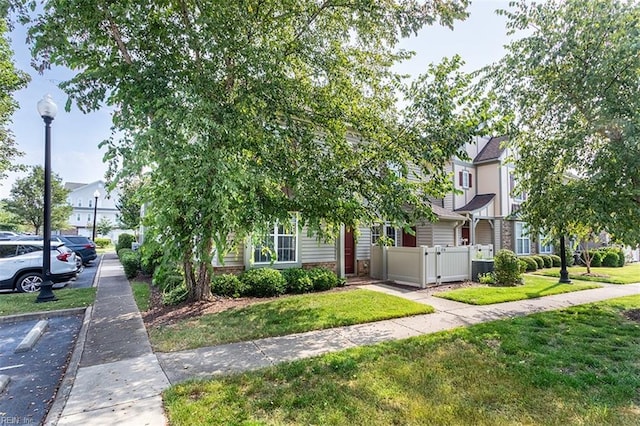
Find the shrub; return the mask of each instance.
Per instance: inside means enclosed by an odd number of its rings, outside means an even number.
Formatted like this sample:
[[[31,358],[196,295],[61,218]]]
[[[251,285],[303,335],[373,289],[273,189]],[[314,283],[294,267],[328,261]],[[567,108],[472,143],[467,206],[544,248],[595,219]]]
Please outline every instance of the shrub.
[[[164,265],[163,266],[156,268],[153,275],[152,283],[164,292],[174,288],[184,283],[184,278],[180,272],[180,271],[175,268]]]
[[[550,255],[546,255],[542,254],[544,255],[539,255],[543,260],[544,264],[544,268],[551,268],[553,265],[553,261]]]
[[[118,258],[122,259],[123,256],[134,252],[132,249],[128,248],[122,248],[117,251]]]
[[[618,262],[617,266],[619,267],[623,267],[624,266],[626,261],[625,254],[624,250],[622,248],[618,248],[616,249],[618,256]]]
[[[308,275],[313,283],[313,291],[323,291],[332,289],[338,285],[338,278],[334,272],[328,269],[320,267],[316,267],[308,271]]]
[[[146,275],[153,275],[156,269],[160,264],[162,260],[163,255],[162,246],[156,242],[145,242],[139,249],[141,256],[141,268],[142,272]]]
[[[123,248],[126,248],[131,249],[131,247],[132,243],[136,241],[135,235],[124,233],[119,236],[118,241],[116,245],[116,250],[119,251]]]
[[[603,252],[604,255],[602,259],[602,266],[609,267],[616,267],[618,266],[619,258],[617,251],[609,250],[605,252]]]
[[[135,252],[131,250],[127,251],[123,248],[120,255],[120,260],[123,266],[125,274],[129,279],[134,278],[140,268],[140,258],[139,253]]]
[[[479,274],[478,278],[480,283],[483,284],[495,284],[496,280],[495,276],[493,272],[489,272],[484,274]]]
[[[236,298],[240,297],[246,294],[248,290],[248,288],[245,283],[240,280],[235,274],[221,274],[213,276],[211,283],[211,289],[212,293],[220,296],[224,296]]]
[[[304,293],[313,291],[314,288],[312,279],[309,276],[308,272],[301,268],[291,268],[283,271],[283,277],[285,278],[287,285],[286,293]]]
[[[258,269],[251,269],[242,274],[241,281],[248,287],[247,291],[249,295],[260,297],[265,297],[278,296],[284,294],[286,289],[286,282],[280,271],[270,268],[260,268]]]
[[[532,257],[528,256],[524,256],[519,258],[526,263],[526,271],[536,271],[538,268],[537,263]]]
[[[544,268],[544,261],[542,257],[538,255],[531,256],[531,258],[536,262],[537,268],[537,269],[541,269]]]
[[[188,296],[188,291],[186,285],[183,283],[172,288],[168,288],[163,291],[162,297],[162,301],[164,305],[176,305],[186,301]]]
[[[601,267],[602,265],[602,260],[604,256],[604,254],[600,251],[590,251],[591,259],[591,266],[594,267]]]
[[[551,258],[553,267],[560,267],[561,265],[561,260],[560,256],[553,254],[549,256]]]
[[[503,249],[498,252],[494,258],[494,269],[493,274],[496,284],[510,286],[517,285],[522,283],[522,274],[526,268],[523,263],[511,250]]]
[[[97,247],[102,249],[103,248],[107,247],[111,242],[112,241],[108,238],[96,238],[94,242]]]

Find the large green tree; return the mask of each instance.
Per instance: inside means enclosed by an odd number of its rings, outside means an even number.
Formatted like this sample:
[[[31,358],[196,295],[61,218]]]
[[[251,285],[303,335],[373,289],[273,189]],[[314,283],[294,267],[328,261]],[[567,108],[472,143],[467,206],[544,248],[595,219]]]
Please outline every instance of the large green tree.
[[[130,229],[137,232],[141,222],[141,210],[142,200],[144,195],[142,189],[143,181],[139,179],[129,179],[123,181],[118,184],[118,193],[119,197],[116,206],[119,212],[118,218],[120,229]]]
[[[640,6],[639,2],[612,0],[568,0],[537,3],[522,1],[515,2],[510,10],[501,12],[508,18],[507,28],[521,37],[507,46],[507,54],[502,60],[485,70],[485,82],[501,93],[502,107],[515,117],[510,140],[518,153],[515,159],[520,189],[529,195],[521,211],[522,217],[536,228],[542,228],[556,234],[567,233],[573,227],[587,226],[596,233],[606,230],[620,240],[634,245],[640,241],[640,115]]]
[[[7,37],[9,26],[8,16],[9,10],[9,4],[4,0],[0,0],[0,179],[5,177],[8,170],[15,169],[15,165],[13,161],[22,154],[17,148],[10,127],[12,114],[19,107],[13,97],[14,92],[26,86],[29,80],[29,76],[25,73],[16,69],[13,60],[13,53],[10,48],[9,41]]]
[[[44,170],[42,166],[34,166],[30,174],[23,178],[17,179],[13,185],[10,193],[10,197],[4,201],[7,211],[13,214],[25,225],[31,226],[36,234],[40,234],[44,218],[43,214],[44,202]],[[52,229],[64,229],[68,227],[69,217],[72,211],[72,207],[67,202],[68,190],[64,188],[61,178],[53,173],[51,181],[51,221]]]
[[[208,299],[213,255],[221,257],[251,233],[263,230],[275,221],[288,222],[291,212],[298,212],[298,224],[329,240],[337,235],[341,225],[352,227],[385,219],[402,226],[432,215],[428,199],[453,189],[442,164],[470,140],[486,105],[467,95],[468,80],[460,73],[458,59],[433,68],[405,94],[411,107],[402,115],[395,109],[403,80],[391,70],[392,65],[412,55],[396,49],[398,39],[436,21],[451,26],[455,19],[464,18],[467,1],[361,0],[353,2],[306,0],[252,0],[228,2],[171,0],[160,3],[140,0],[121,2],[50,0],[31,30],[36,54],[45,67],[49,62],[77,68],[79,74],[61,85],[82,110],[94,110],[105,102],[115,106],[114,126],[120,133],[106,143],[113,179],[124,179],[144,173],[149,183],[144,187],[147,220],[161,240],[166,255],[182,263],[191,300]],[[407,163],[414,163],[426,180],[414,179]]]

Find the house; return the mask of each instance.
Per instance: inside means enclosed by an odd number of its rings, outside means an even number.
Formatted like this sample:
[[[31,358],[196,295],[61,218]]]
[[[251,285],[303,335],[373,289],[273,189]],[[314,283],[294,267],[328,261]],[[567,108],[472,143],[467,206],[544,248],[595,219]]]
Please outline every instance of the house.
[[[126,231],[119,229],[119,211],[116,206],[118,201],[118,194],[117,189],[107,193],[104,181],[99,180],[91,183],[82,183],[68,182],[63,186],[70,191],[67,198],[67,202],[73,209],[68,222],[71,227],[62,233],[86,236],[91,238],[93,234],[94,219],[96,224],[100,222],[103,218],[109,220],[114,228],[107,236],[113,240],[117,240],[118,235]],[[98,194],[96,205],[96,194]]]

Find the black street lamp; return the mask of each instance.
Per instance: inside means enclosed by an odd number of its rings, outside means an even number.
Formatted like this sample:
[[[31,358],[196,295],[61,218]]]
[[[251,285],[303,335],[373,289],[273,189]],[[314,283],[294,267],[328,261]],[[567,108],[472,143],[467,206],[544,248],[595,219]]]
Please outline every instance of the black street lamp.
[[[560,276],[559,283],[571,283],[571,280],[569,278],[569,274],[567,268],[567,264],[565,244],[565,238],[563,234],[560,238],[560,253],[561,263]]]
[[[94,197],[94,207],[93,224],[92,241],[94,241],[95,243],[96,235],[96,225],[97,207],[98,199],[100,195],[100,193],[96,188],[96,190],[93,195]]]
[[[43,119],[45,124],[45,152],[44,175],[44,198],[43,251],[43,276],[39,294],[36,300],[37,303],[58,300],[52,290],[53,284],[51,280],[51,124],[57,112],[57,106],[50,95],[46,95],[37,105],[38,112]]]

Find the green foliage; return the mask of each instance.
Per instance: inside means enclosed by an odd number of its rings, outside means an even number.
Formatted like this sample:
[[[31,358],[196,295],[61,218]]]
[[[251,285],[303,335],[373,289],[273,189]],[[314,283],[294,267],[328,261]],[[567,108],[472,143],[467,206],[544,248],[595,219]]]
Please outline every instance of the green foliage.
[[[157,287],[162,291],[169,290],[181,284],[184,284],[184,278],[180,272],[174,267],[168,265],[162,264],[154,270],[152,281],[152,284]]]
[[[338,278],[334,272],[328,269],[320,267],[316,267],[309,270],[308,275],[313,283],[313,287],[314,291],[324,291],[329,290],[337,286],[339,282]]]
[[[134,235],[126,233],[124,233],[119,235],[117,244],[116,245],[116,250],[118,253],[121,249],[126,248],[131,249],[132,243],[136,241],[136,237]]]
[[[246,295],[249,291],[249,289],[245,283],[239,279],[239,277],[233,274],[220,274],[213,277],[211,284],[211,289],[212,293],[220,296],[224,296],[236,298]]]
[[[17,150],[10,126],[12,115],[16,110],[18,106],[17,102],[13,98],[13,92],[25,87],[30,79],[28,74],[16,69],[13,60],[13,55],[6,35],[8,34],[7,18],[4,14],[5,10],[0,10],[0,103],[0,180],[5,179],[7,171],[18,169],[12,162],[17,157],[24,154]]]
[[[313,282],[306,269],[298,268],[288,268],[290,269],[285,269],[282,273],[287,283],[287,293],[305,293],[313,291],[314,287]]]
[[[618,267],[622,267],[625,266],[626,259],[624,250],[621,248],[617,248],[618,258]]]
[[[577,0],[534,2],[521,0],[514,2],[510,10],[501,12],[506,18],[509,32],[521,35],[505,47],[507,54],[498,63],[484,70],[484,90],[492,88],[498,92],[501,106],[513,119],[510,135],[511,145],[518,153],[514,159],[519,191],[528,193],[528,197],[521,209],[521,217],[535,229],[549,230],[553,235],[571,234],[571,225],[589,225],[598,235],[602,229],[629,244],[636,244],[640,239],[640,227],[636,225],[640,212],[640,143],[640,99],[637,88],[640,59],[638,44],[640,29],[640,2],[618,0]]]
[[[536,261],[530,256],[523,256],[519,258],[525,263],[527,272],[535,271],[538,269],[538,265]]]
[[[44,199],[44,168],[41,166],[33,166],[31,170],[30,174],[23,178],[16,179],[11,189],[9,198],[5,200],[6,210],[18,217],[22,224],[31,226],[36,234],[42,234]],[[51,175],[51,224],[52,230],[57,229],[64,229],[68,227],[68,220],[73,208],[67,204],[67,198],[69,191],[65,189],[62,183],[62,179],[54,173]]]
[[[188,296],[188,290],[184,282],[177,285],[166,287],[163,291],[162,296],[162,300],[163,304],[168,306],[175,305],[182,303],[186,301]]]
[[[561,265],[561,260],[560,256],[554,254],[550,255],[550,256],[552,260],[552,266],[555,267],[560,267]]]
[[[139,228],[141,221],[141,208],[142,186],[142,181],[136,178],[125,181],[118,185],[119,193],[119,197],[116,206],[119,211],[119,220],[121,228],[126,229],[136,230]]]
[[[543,258],[537,255],[530,256],[536,263],[538,269],[540,269],[544,268],[544,262]]]
[[[124,181],[143,175],[144,184],[140,200],[147,208],[145,218],[166,246],[164,256],[195,273],[185,276],[188,289],[210,283],[213,252],[221,259],[244,242],[249,234],[288,220],[290,212],[299,212],[299,224],[323,238],[337,237],[341,224],[352,227],[385,219],[397,225],[434,218],[428,197],[441,197],[454,188],[444,165],[454,156],[465,157],[463,146],[477,135],[478,124],[490,119],[492,103],[470,91],[471,77],[461,71],[462,61],[457,57],[432,67],[409,88],[392,67],[412,54],[398,48],[399,39],[437,21],[449,25],[465,16],[466,1],[433,1],[334,2],[265,0],[254,6],[243,2],[200,2],[197,8],[178,2],[154,3],[151,14],[147,3],[109,4],[108,11],[96,0],[51,0],[30,31],[37,62],[45,67],[51,63],[70,66],[77,71],[72,80],[60,84],[69,96],[85,112],[107,103],[119,106],[114,118],[114,136],[103,144],[110,165],[109,178]],[[423,178],[414,180],[408,163],[418,169]],[[399,113],[397,99],[402,96],[408,108]],[[189,292],[207,298],[208,288]],[[388,172],[400,162],[400,175]]]
[[[108,238],[96,238],[94,242],[98,248],[104,248],[111,244],[111,240]]]
[[[553,267],[553,261],[551,256],[542,254],[543,255],[539,255],[543,260],[544,264],[543,268],[549,268]]]
[[[617,251],[608,250],[602,254],[604,254],[604,256],[601,263],[603,267],[617,267],[619,262],[619,257]]]
[[[106,235],[110,232],[115,228],[114,224],[107,218],[103,217],[97,222],[96,227],[96,231],[98,235]]]
[[[123,266],[126,276],[130,279],[135,277],[140,269],[140,256],[139,252],[128,249],[122,249],[117,253]]]
[[[496,284],[496,278],[494,273],[493,272],[489,272],[484,274],[480,274],[478,277],[480,283],[482,284],[486,284],[490,285],[492,284]]]
[[[272,268],[259,268],[249,270],[242,274],[240,279],[247,288],[247,294],[257,297],[268,297],[279,296],[285,293],[286,287],[286,282],[280,271]]]
[[[494,269],[493,273],[495,277],[496,284],[504,286],[512,286],[522,284],[522,275],[525,269],[522,260],[513,252],[506,249],[502,249],[494,256]]]

